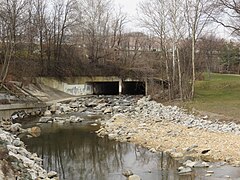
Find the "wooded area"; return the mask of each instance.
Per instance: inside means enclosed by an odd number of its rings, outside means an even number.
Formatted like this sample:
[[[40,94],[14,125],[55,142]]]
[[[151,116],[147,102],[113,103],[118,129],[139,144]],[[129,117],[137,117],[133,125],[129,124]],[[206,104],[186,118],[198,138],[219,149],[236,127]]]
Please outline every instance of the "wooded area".
[[[240,73],[239,44],[219,38],[216,34],[207,32],[209,27],[217,23],[230,29],[235,37],[239,37],[239,1],[231,0],[216,0],[212,1],[202,0],[145,0],[140,3],[138,9],[139,14],[138,18],[139,26],[143,28],[145,33],[141,32],[127,32],[126,24],[130,19],[120,8],[116,9],[112,0],[4,0],[0,0],[0,51],[1,69],[0,80],[1,84],[9,80],[20,80],[24,77],[51,76],[62,78],[68,76],[115,75],[124,78],[130,77],[139,79],[147,78],[152,85],[152,94],[166,94],[166,100],[177,99],[185,100],[193,97],[195,80],[202,77],[201,73],[206,72]],[[164,91],[166,84],[168,88]]]

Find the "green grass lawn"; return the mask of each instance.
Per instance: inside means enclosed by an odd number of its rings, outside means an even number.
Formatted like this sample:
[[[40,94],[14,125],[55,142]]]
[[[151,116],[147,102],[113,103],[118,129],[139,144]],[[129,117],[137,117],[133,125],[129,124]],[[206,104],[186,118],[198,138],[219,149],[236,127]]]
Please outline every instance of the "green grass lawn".
[[[185,104],[189,108],[194,108],[201,111],[206,111],[214,113],[220,114],[231,117],[236,119],[240,119],[240,76],[236,75],[222,74],[217,74],[213,73],[214,74],[210,74],[210,78],[206,73],[203,81],[197,81],[196,84],[196,88],[194,100]]]

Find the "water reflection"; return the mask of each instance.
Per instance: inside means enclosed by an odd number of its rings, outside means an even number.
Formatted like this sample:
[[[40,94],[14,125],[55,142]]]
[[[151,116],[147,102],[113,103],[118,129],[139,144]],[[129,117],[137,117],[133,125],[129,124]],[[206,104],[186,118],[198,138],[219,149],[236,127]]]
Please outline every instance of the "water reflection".
[[[136,174],[142,177],[143,180],[156,180],[161,179],[165,180],[174,179],[194,179],[193,175],[186,177],[179,177],[176,172],[178,163],[162,153],[156,154],[151,153],[147,150],[138,146],[126,143],[119,143],[111,141],[106,138],[100,138],[88,131],[96,130],[89,126],[82,127],[74,125],[74,126],[63,127],[61,126],[47,124],[43,129],[40,137],[29,139],[24,139],[30,151],[35,152],[44,159],[43,164],[48,171],[53,170],[57,171],[59,174],[61,179],[76,180],[123,180],[127,179],[121,174],[124,169],[131,169]]]

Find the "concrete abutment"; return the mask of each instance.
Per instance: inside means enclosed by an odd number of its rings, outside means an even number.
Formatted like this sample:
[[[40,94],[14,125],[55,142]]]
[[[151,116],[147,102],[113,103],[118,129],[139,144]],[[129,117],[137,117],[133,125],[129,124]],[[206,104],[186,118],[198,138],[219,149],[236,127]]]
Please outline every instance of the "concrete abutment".
[[[50,87],[54,88],[69,94],[72,95],[78,96],[79,95],[117,95],[121,94],[132,95],[148,95],[147,90],[147,80],[143,80],[131,79],[129,78],[124,80],[118,77],[110,76],[111,77],[96,76],[94,77],[77,77],[67,78],[66,77],[64,81],[57,80],[56,78],[48,77],[43,77],[37,78],[38,82]]]

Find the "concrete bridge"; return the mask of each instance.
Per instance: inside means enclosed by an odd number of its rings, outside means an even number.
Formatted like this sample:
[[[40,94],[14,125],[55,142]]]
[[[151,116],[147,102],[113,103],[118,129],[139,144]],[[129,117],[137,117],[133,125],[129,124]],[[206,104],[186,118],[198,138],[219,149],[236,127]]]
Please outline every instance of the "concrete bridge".
[[[64,81],[61,81],[55,78],[49,77],[43,77],[37,78],[38,83],[41,83],[45,85],[59,90],[69,94],[77,96],[80,95],[116,95],[120,94],[135,95],[147,95],[147,80],[127,79],[122,79],[118,77],[112,76],[94,76],[92,77],[69,77],[64,79]]]

